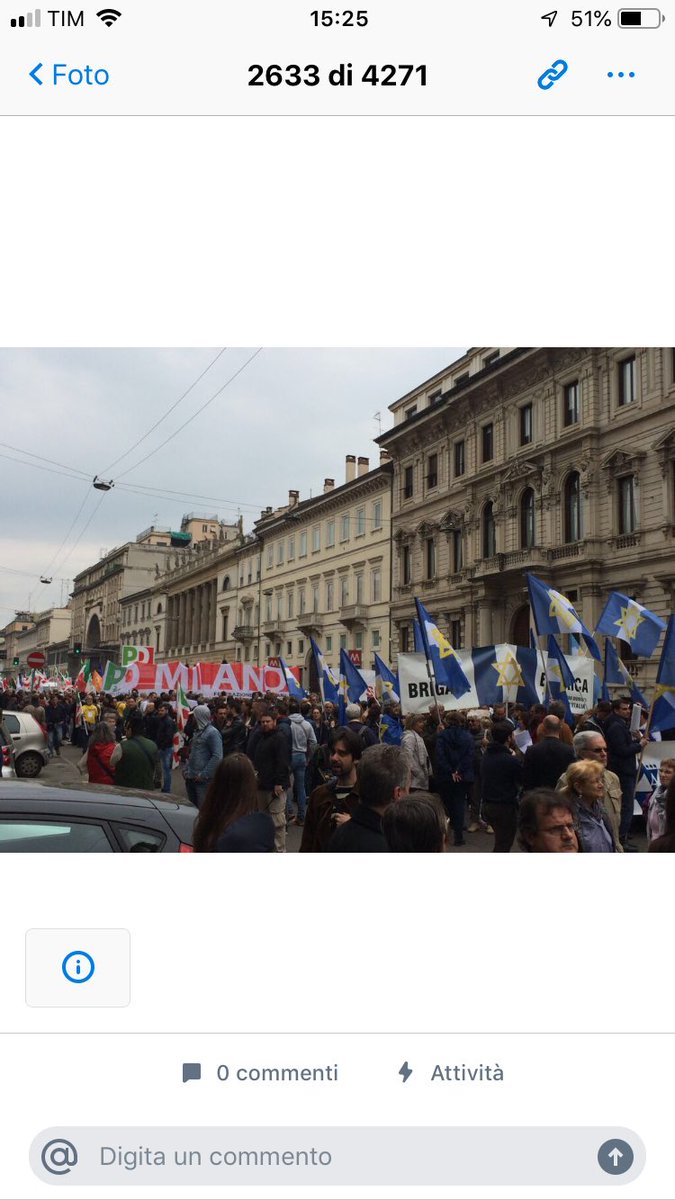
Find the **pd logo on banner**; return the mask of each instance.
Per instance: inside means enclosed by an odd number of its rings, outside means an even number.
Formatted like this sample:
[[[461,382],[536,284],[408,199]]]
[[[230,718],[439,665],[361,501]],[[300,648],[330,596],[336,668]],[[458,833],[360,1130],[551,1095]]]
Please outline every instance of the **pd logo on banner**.
[[[126,645],[122,647],[121,660],[121,665],[127,667],[135,663],[139,665],[146,665],[154,663],[154,647],[133,645]]]

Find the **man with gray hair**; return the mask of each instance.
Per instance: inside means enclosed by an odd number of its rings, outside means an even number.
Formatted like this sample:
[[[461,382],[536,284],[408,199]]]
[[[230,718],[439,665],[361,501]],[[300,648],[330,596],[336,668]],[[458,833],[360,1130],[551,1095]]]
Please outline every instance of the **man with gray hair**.
[[[411,780],[410,758],[401,746],[379,744],[366,749],[360,759],[358,771],[359,801],[350,818],[335,831],[325,848],[327,852],[365,853],[370,852],[387,852],[388,848],[382,830],[382,817],[387,807],[409,793]]]
[[[603,734],[589,729],[575,734],[573,740],[573,749],[577,761],[585,760],[594,761],[603,765],[604,796],[602,802],[610,821],[616,839],[618,842],[621,816],[622,790],[619,778],[615,773],[607,769],[607,746]],[[559,790],[567,786],[567,770],[560,777],[555,788]]]
[[[378,743],[377,736],[371,727],[364,723],[362,710],[360,704],[356,703],[348,703],[345,709],[346,727],[353,730],[359,736],[363,750]]]

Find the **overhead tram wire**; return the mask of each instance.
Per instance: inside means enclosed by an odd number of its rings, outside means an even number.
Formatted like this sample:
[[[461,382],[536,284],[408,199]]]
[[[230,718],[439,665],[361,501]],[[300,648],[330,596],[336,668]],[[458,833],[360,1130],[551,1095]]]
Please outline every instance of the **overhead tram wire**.
[[[163,422],[200,382],[227,350],[228,348],[224,346],[215,357],[187,389],[145,434],[101,472],[101,476],[107,476],[114,466],[127,456],[148,437]]]
[[[227,388],[249,365],[262,351],[263,347],[259,347],[249,357],[240,368],[235,371],[215,393],[163,442],[142,459],[122,473],[118,478],[122,479],[151,458],[178,435],[220,395],[224,392]]]

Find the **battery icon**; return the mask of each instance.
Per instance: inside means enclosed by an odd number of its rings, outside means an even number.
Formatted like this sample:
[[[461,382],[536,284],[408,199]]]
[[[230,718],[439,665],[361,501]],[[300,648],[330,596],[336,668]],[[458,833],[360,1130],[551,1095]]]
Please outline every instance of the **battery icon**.
[[[639,8],[637,9],[622,9],[618,10],[618,24],[620,28],[647,28],[652,29],[659,28],[664,19],[659,9],[655,8]]]

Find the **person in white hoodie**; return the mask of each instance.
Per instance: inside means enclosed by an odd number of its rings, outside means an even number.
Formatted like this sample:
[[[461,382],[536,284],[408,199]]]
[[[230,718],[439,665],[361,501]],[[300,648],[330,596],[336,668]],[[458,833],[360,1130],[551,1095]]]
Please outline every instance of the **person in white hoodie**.
[[[307,802],[305,783],[305,773],[308,761],[317,744],[316,734],[310,722],[304,719],[299,710],[299,702],[292,698],[289,702],[289,716],[292,739],[291,757],[292,785],[287,794],[286,810],[288,823],[295,823],[300,826],[304,825]],[[297,806],[297,817],[293,816],[293,798]]]
[[[425,743],[421,735],[426,721],[426,713],[410,714],[405,721],[405,730],[401,743],[409,758],[412,774],[411,791],[428,791],[431,766]]]

